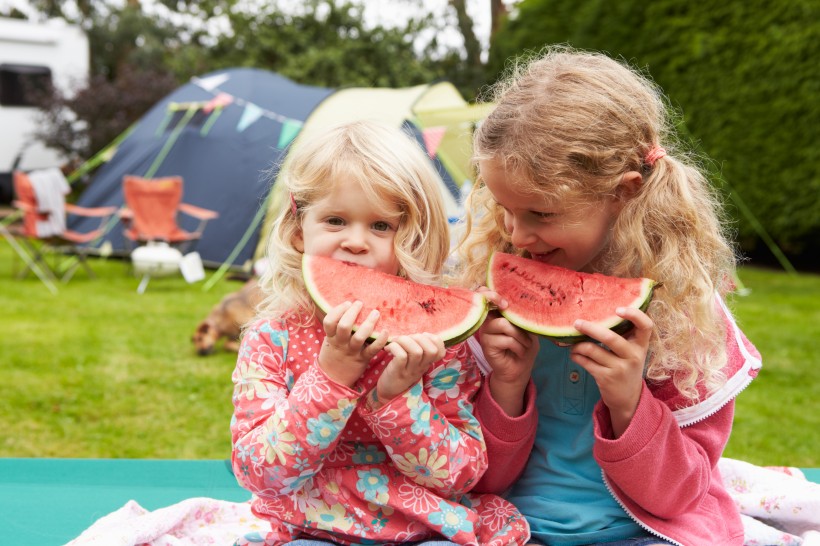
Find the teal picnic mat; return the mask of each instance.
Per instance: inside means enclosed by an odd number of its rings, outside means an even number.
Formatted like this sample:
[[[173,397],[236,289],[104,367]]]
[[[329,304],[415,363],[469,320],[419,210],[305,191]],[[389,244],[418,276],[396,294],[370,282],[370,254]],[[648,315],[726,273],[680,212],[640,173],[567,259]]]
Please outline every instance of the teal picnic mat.
[[[811,481],[816,483],[820,483],[820,468],[802,468],[802,470],[807,479]]]
[[[155,510],[194,497],[205,497],[236,502],[248,501],[250,494],[238,486],[225,460],[150,460],[116,459],[30,459],[0,458],[0,544],[28,546],[60,546],[75,538],[100,518],[120,508],[130,500],[134,500],[147,510]],[[802,468],[809,480],[820,483],[820,468]]]
[[[58,546],[74,539],[98,519],[120,508],[129,500],[134,500],[149,511],[174,504],[188,498],[205,497],[237,502],[247,501],[251,494],[238,485],[225,460],[145,460],[123,459],[31,459],[0,458],[0,544]]]

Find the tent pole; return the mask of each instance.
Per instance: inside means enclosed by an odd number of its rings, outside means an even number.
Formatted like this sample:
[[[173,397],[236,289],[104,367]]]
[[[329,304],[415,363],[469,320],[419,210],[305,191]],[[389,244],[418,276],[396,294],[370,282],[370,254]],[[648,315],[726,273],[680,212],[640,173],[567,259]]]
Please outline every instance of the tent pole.
[[[198,109],[197,105],[188,108],[185,115],[179,122],[150,167],[146,172],[144,176],[146,178],[152,178],[170,151],[181,132]]]
[[[102,163],[108,162],[112,158],[121,142],[130,135],[136,124],[132,125],[115,138],[114,140],[68,175],[67,180],[72,185],[79,177],[84,175],[96,168]]]
[[[245,246],[247,242],[258,226],[268,209],[269,202],[274,192],[274,188],[272,188],[262,205],[257,211],[251,223],[248,227],[240,240],[234,248],[231,253],[213,275],[203,284],[203,291],[208,291],[222,278],[238,254]]]

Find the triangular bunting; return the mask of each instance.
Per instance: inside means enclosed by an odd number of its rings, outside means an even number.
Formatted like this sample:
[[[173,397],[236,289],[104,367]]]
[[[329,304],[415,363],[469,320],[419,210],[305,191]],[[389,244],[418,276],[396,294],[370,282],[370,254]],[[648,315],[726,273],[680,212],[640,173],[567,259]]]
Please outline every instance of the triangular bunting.
[[[252,103],[247,103],[240,119],[237,125],[236,129],[239,133],[243,131],[257,120],[263,115],[263,109]]]
[[[279,140],[277,146],[280,149],[287,147],[290,143],[298,134],[302,127],[302,122],[295,120],[285,120],[283,123],[282,129],[280,133]]]
[[[211,91],[216,88],[230,79],[230,76],[227,74],[218,74],[213,76],[203,79],[194,78],[193,81],[200,87],[206,90]]]
[[[221,108],[228,105],[232,103],[234,99],[230,94],[224,93],[219,93],[204,106],[203,111],[208,114],[216,108]]]
[[[429,156],[434,158],[442,139],[446,132],[446,126],[441,126],[437,127],[433,127],[427,128],[422,131],[425,146]]]

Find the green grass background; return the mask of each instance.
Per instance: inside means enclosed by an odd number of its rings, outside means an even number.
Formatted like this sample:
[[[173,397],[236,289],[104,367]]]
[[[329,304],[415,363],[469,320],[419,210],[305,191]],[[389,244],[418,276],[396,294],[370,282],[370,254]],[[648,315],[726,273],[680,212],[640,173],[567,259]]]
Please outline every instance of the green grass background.
[[[222,279],[210,291],[203,291],[203,282],[189,285],[179,276],[153,279],[143,295],[135,293],[140,280],[131,274],[127,264],[118,260],[92,260],[92,265],[100,278],[91,280],[81,271],[54,296],[32,274],[20,281],[13,277],[23,266],[5,240],[0,243],[0,427],[0,457],[225,459],[230,455],[231,378],[236,355],[223,351],[207,357],[197,356],[189,339],[197,325],[224,294],[239,288],[240,282]],[[820,276],[743,267],[739,277],[751,294],[731,300],[738,322],[763,355],[764,367],[758,378],[737,398],[734,432],[724,455],[758,464],[820,467],[820,383],[818,379],[820,364]]]

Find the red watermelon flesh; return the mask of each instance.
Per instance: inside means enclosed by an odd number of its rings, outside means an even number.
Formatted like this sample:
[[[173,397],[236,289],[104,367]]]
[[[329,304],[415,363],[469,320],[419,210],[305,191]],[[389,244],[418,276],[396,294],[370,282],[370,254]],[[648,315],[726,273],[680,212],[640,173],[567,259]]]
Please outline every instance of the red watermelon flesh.
[[[562,342],[573,343],[589,339],[573,327],[575,320],[580,319],[596,323],[623,334],[632,324],[615,314],[616,307],[634,307],[646,310],[657,282],[647,278],[620,278],[598,274],[582,273],[506,253],[496,252],[491,257],[488,270],[488,287],[508,301],[509,306],[500,313],[511,322],[522,329]]]
[[[303,277],[308,291],[317,306],[325,312],[346,301],[360,300],[364,305],[357,318],[357,327],[376,308],[381,315],[376,325],[376,331],[387,330],[391,339],[404,335],[427,332],[439,335],[448,346],[468,338],[480,325],[486,316],[488,308],[486,299],[476,292],[460,288],[446,288],[422,284],[357,265],[325,257],[304,255],[302,262]]]

